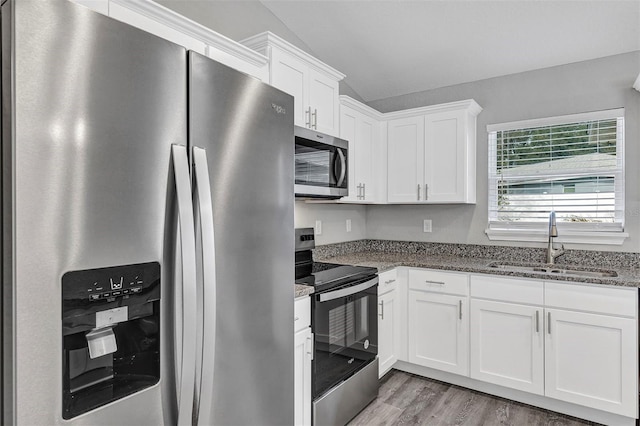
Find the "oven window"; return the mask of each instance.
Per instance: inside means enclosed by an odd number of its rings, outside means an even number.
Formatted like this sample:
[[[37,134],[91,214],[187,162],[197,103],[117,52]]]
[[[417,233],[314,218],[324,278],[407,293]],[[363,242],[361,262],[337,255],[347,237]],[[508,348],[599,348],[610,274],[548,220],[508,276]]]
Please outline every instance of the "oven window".
[[[315,340],[314,369],[314,397],[319,396],[354,373],[374,359],[377,353],[377,286],[355,294],[321,302],[317,296],[314,302],[314,328]]]
[[[369,334],[368,315],[368,297],[363,297],[358,299],[336,307],[329,311],[329,348],[331,353],[335,353],[347,347],[353,346],[357,342],[367,338]]]

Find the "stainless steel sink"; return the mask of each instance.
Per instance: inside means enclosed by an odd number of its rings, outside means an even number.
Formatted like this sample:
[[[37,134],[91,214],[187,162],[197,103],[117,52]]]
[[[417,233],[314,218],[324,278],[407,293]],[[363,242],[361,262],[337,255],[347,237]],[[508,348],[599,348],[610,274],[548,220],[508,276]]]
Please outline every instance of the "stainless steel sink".
[[[608,270],[603,270],[579,269],[574,267],[570,268],[561,268],[556,265],[547,265],[543,264],[535,265],[518,265],[496,262],[492,262],[488,266],[492,268],[500,269],[508,271],[545,274],[560,275],[572,276],[590,278],[598,278],[617,277],[618,275],[616,271]]]

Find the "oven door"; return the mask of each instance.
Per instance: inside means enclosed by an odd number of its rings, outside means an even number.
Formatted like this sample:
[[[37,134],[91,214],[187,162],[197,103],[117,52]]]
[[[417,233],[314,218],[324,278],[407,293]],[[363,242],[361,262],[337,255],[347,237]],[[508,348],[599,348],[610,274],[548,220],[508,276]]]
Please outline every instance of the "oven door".
[[[378,346],[377,313],[377,288],[378,280],[377,275],[375,278],[355,283],[315,295],[313,309],[315,344],[313,366],[313,397],[318,397],[353,374],[373,360],[377,356]]]
[[[348,195],[348,143],[343,140],[326,135],[318,134],[307,129],[296,129],[295,146],[295,192],[297,196],[324,197],[335,198]]]

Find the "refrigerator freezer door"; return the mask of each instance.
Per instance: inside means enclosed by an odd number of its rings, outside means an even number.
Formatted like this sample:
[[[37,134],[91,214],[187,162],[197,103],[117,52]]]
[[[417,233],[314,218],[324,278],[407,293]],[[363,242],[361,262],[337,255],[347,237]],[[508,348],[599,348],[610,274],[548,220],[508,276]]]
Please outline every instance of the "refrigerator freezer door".
[[[171,144],[186,144],[186,51],[182,48],[66,1],[8,1],[2,5],[3,58],[13,60],[11,65],[3,63],[3,98],[3,105],[14,117],[3,116],[3,173],[9,172],[11,186],[3,189],[3,210],[13,221],[3,220],[3,269],[12,271],[4,289],[14,295],[9,336],[3,334],[4,348],[13,358],[14,368],[4,372],[9,380],[15,380],[15,387],[3,389],[11,394],[8,409],[14,410],[2,424],[128,425],[176,424],[176,393],[173,367],[175,350],[170,343],[172,335],[164,318],[161,336],[161,380],[156,385],[67,421],[62,421],[61,278],[66,271],[148,262],[161,263],[162,292],[172,287],[173,266],[168,264],[175,236],[167,236],[166,229],[175,229],[171,203],[175,196],[170,169]],[[171,298],[163,293],[161,312],[172,312]]]
[[[211,409],[213,424],[272,425],[293,424],[293,336],[293,314],[292,285],[294,281],[293,164],[294,145],[292,97],[257,80],[193,52],[189,52],[189,146],[205,148],[209,166],[215,235],[215,255],[217,286],[217,315],[214,389],[212,401],[200,401],[200,410]]]

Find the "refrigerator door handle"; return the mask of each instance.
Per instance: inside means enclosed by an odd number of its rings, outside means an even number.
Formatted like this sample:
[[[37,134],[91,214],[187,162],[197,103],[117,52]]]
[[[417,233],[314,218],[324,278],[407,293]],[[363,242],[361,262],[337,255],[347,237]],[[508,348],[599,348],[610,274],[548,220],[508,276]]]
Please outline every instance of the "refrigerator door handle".
[[[175,176],[179,231],[180,237],[180,259],[182,275],[181,283],[175,283],[182,288],[176,288],[176,293],[182,291],[182,323],[176,325],[182,335],[182,347],[177,349],[181,353],[181,357],[177,357],[181,365],[176,365],[176,370],[180,370],[180,375],[178,399],[178,425],[191,426],[192,422],[195,378],[196,348],[196,330],[197,326],[196,307],[196,270],[195,233],[188,158],[186,146],[173,144],[172,149],[172,159]],[[176,318],[177,322],[181,318]]]
[[[215,239],[213,221],[213,213],[210,181],[206,150],[198,147],[193,147],[193,166],[195,181],[194,195],[197,207],[196,216],[198,218],[201,253],[201,278],[198,282],[202,287],[203,302],[202,306],[203,312],[199,317],[203,319],[202,345],[200,389],[197,418],[197,425],[208,425],[213,424],[212,409],[211,405],[213,400],[214,382],[214,365],[216,334],[216,276],[215,253]]]

